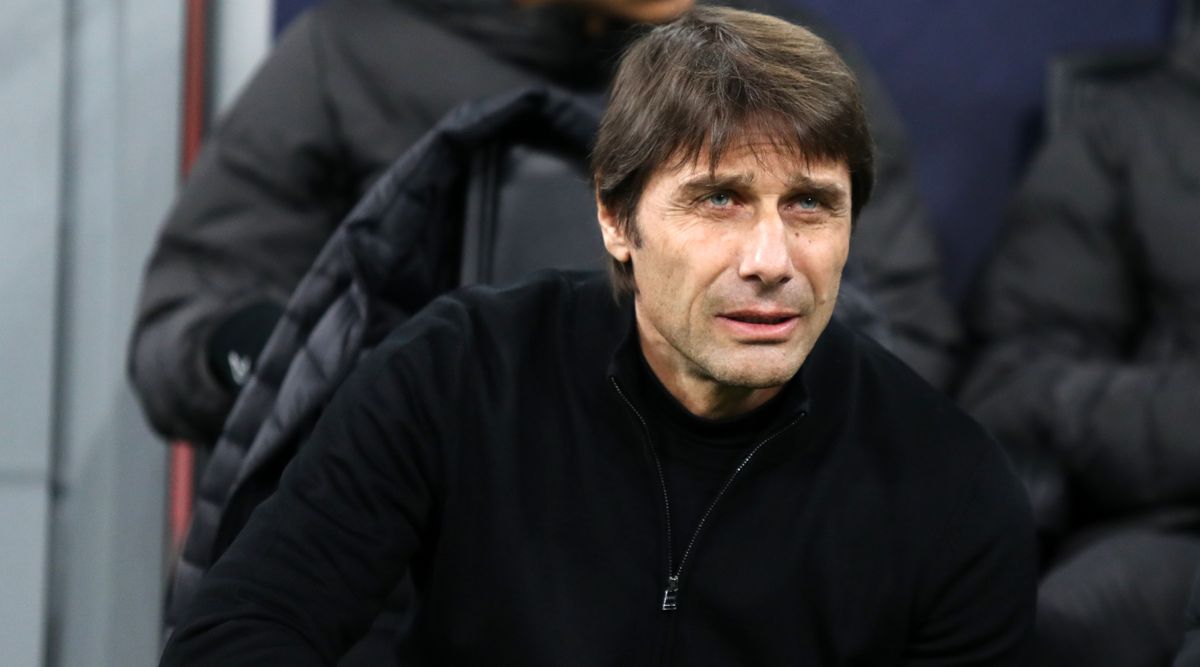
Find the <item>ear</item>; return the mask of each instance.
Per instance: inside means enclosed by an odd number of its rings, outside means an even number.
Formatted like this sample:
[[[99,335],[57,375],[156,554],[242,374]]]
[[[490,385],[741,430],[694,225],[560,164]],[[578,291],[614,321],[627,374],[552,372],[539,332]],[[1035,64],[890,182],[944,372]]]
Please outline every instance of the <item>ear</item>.
[[[602,203],[597,192],[596,201],[597,215],[602,234],[604,244],[608,253],[619,263],[624,263],[630,260],[632,244],[618,223],[616,216]]]

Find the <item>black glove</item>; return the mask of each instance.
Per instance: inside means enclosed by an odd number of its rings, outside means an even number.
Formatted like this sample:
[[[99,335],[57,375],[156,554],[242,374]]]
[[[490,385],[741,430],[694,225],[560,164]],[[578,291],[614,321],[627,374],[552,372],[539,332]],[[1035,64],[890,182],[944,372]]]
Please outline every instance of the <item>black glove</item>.
[[[272,302],[258,302],[238,310],[226,319],[215,329],[208,342],[207,357],[210,368],[219,381],[229,389],[237,391],[248,381],[260,353],[284,310],[279,304]]]

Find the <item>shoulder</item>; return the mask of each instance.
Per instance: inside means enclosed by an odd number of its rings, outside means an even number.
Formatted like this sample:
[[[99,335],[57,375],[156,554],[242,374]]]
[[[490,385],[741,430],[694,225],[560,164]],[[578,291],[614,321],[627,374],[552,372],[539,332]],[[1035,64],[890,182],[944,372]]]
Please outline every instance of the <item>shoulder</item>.
[[[566,271],[548,269],[535,272],[513,283],[499,286],[477,285],[460,289],[437,300],[427,308],[428,316],[436,317],[442,311],[459,311],[474,331],[488,330],[496,334],[522,335],[536,338],[551,337],[590,322],[599,323],[613,317],[618,308],[608,282],[600,272]]]
[[[330,0],[311,9],[316,27],[327,40],[326,45],[329,59],[353,61],[355,68],[343,72],[350,77],[366,77],[390,89],[404,90],[407,94],[427,97],[443,106],[455,104],[469,98],[494,94],[513,85],[541,80],[525,69],[495,56],[486,38],[489,20],[500,21],[500,17],[478,16],[479,4],[463,3],[461,7],[439,7],[437,2],[399,2],[395,0]],[[470,26],[483,25],[481,34],[473,34]],[[438,63],[435,69],[427,63]]]
[[[928,541],[915,547],[923,552],[959,549],[965,558],[996,548],[1013,556],[1013,566],[1032,571],[1033,520],[1028,496],[1004,451],[991,435],[944,394],[931,386],[897,358],[870,339],[833,322],[814,373],[811,402],[815,414],[821,391],[840,396],[825,409],[840,413],[839,446],[849,451],[842,458],[853,462],[861,483],[877,485],[898,521]]]
[[[316,5],[310,12],[314,38],[327,67],[354,80],[362,77],[391,89],[403,89],[410,95],[429,94],[422,89],[433,87],[442,79],[430,76],[429,69],[421,64],[429,62],[458,66],[464,56],[478,52],[478,61],[486,59],[477,44],[455,33],[424,13],[402,3],[389,0],[332,0]],[[448,77],[447,86],[457,77]]]
[[[348,32],[356,28],[374,25],[376,29],[401,30],[403,34],[419,35],[436,29],[435,25],[420,13],[408,7],[403,3],[390,0],[331,0],[315,5],[307,12],[316,24],[337,34],[344,34],[348,37],[354,37]],[[399,48],[398,44],[391,48]]]
[[[491,363],[523,363],[535,358],[557,361],[594,356],[617,334],[620,322],[619,306],[613,298],[608,282],[602,273],[542,270],[510,285],[502,286],[477,285],[461,289],[436,299],[391,333],[381,346],[390,355],[428,357],[435,356],[443,363],[456,358],[463,364],[485,357]]]
[[[806,380],[818,401],[820,393],[826,395],[832,409],[858,415],[869,414],[904,432],[915,430],[922,432],[954,433],[966,438],[989,440],[984,431],[945,394],[932,386],[906,364],[874,340],[834,320],[822,335],[807,364]]]
[[[859,450],[861,455],[901,486],[920,486],[933,502],[961,502],[975,486],[986,486],[993,502],[1008,506],[1013,512],[1023,512],[1024,494],[1004,451],[989,433],[953,401],[876,342],[833,321],[814,351],[811,367],[805,378],[811,397],[814,413],[821,411],[834,415],[845,443]]]

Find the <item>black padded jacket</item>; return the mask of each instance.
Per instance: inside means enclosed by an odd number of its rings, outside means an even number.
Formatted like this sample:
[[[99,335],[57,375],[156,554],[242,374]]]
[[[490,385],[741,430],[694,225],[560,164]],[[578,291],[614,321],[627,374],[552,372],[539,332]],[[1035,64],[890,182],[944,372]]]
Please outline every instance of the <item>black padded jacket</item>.
[[[1098,90],[1087,108],[1043,149],[1015,198],[1011,219],[970,310],[970,323],[983,346],[963,389],[961,400],[1013,453],[1019,468],[1025,468],[1042,530],[1051,534],[1080,520],[1078,509],[1107,516],[1167,509],[1174,521],[1193,521],[1200,502],[1200,261],[1200,36],[1180,50],[1166,68]],[[1073,517],[1069,500],[1078,499]]]

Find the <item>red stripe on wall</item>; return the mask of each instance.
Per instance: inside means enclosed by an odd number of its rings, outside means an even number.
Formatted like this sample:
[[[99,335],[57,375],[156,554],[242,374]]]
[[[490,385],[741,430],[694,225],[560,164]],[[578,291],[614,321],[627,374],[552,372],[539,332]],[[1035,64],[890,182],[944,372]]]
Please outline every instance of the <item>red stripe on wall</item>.
[[[181,174],[187,176],[200,149],[200,143],[204,137],[205,116],[207,111],[205,102],[208,98],[208,44],[209,40],[208,9],[208,0],[187,0],[186,39],[184,46],[184,144],[182,154]]]
[[[185,56],[184,61],[184,85],[181,174],[186,177],[199,151],[205,130],[206,120],[208,45],[208,0],[187,0]]]
[[[186,0],[182,124],[182,138],[180,172],[182,178],[186,178],[199,152],[206,127],[207,116],[208,46],[208,0]],[[174,441],[170,447],[168,493],[168,526],[174,554],[179,552],[186,534],[192,512],[194,495],[195,455],[194,444],[183,441]]]
[[[184,441],[174,441],[170,447],[169,512],[169,529],[173,551],[177,553],[182,546],[191,516],[194,493],[193,485],[195,462],[195,450],[191,443]]]

